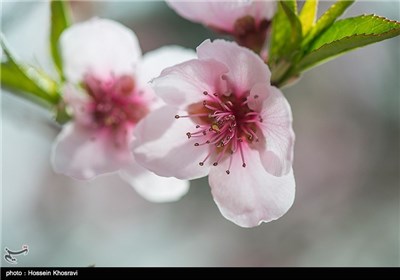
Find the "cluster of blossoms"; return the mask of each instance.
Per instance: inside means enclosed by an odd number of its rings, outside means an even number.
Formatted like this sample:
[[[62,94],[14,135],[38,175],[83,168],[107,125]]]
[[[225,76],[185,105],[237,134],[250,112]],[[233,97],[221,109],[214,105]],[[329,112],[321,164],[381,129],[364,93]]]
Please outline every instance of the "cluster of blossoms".
[[[134,33],[120,24],[110,20],[94,19],[74,25],[64,31],[60,40],[60,46],[66,79],[63,91],[63,102],[72,118],[63,128],[55,142],[52,154],[52,163],[55,171],[82,180],[90,179],[105,173],[117,172],[148,200],[158,202],[177,200],[189,190],[189,180],[209,175],[209,181],[214,199],[221,212],[226,218],[243,227],[250,227],[279,218],[289,209],[294,200],[295,184],[292,168],[294,138],[290,106],[279,89],[271,85],[269,68],[254,50],[261,51],[265,41],[268,26],[274,10],[273,2],[250,2],[169,2],[170,6],[187,19],[200,22],[214,29],[234,36],[241,45],[223,40],[205,41],[197,48],[197,53],[176,46],[166,47],[148,53],[142,57],[138,41]]]
[[[7,59],[1,65],[6,74],[0,77],[2,82],[15,89],[27,92],[55,107],[58,121],[64,125],[53,146],[51,159],[54,171],[81,180],[88,180],[104,174],[117,172],[145,198],[154,202],[166,202],[178,200],[189,191],[189,180],[207,176],[213,197],[220,211],[225,218],[242,227],[251,227],[277,219],[286,213],[293,203],[295,195],[295,181],[292,167],[295,138],[290,105],[279,88],[297,79],[303,71],[353,49],[400,35],[400,22],[373,15],[339,19],[342,14],[355,1],[337,1],[317,20],[318,0],[305,0],[299,13],[296,1],[250,0],[215,1],[179,0],[167,0],[168,6],[185,19],[199,23],[235,40],[204,40],[194,51],[177,46],[166,46],[142,55],[138,40],[133,31],[114,21],[96,18],[69,26],[64,1],[50,1],[52,13],[50,39],[53,61],[59,72],[59,81],[52,80],[33,67],[17,63],[0,34],[0,42]],[[54,83],[46,90],[41,87],[49,80]],[[25,81],[19,85],[18,76]]]
[[[230,36],[233,40],[205,40],[194,51],[177,46],[166,46],[143,55],[137,38],[134,32],[121,24],[111,20],[96,18],[83,22],[65,26],[56,39],[56,49],[62,64],[53,59],[61,74],[58,83],[58,99],[53,104],[66,118],[52,148],[51,162],[55,172],[80,180],[89,180],[105,174],[117,173],[147,200],[154,202],[168,202],[178,200],[188,192],[190,180],[207,176],[214,200],[220,211],[225,218],[242,227],[253,227],[279,218],[287,212],[293,203],[295,195],[295,181],[292,167],[295,136],[292,127],[292,112],[289,104],[275,82],[271,82],[271,71],[268,65],[268,39],[272,20],[277,9],[276,1],[170,1],[166,4],[187,20],[200,23],[217,32]],[[56,10],[62,9],[63,2],[52,1],[50,5],[57,5]],[[7,49],[1,37],[3,50]],[[7,57],[13,61],[12,57],[7,51]]]
[[[166,46],[142,55],[137,37],[131,30],[114,21],[96,18],[70,26],[67,20],[64,3],[58,0],[50,2],[52,13],[51,41],[53,61],[59,71],[59,81],[53,81],[56,91],[42,89],[35,68],[17,63],[0,35],[0,42],[8,61],[1,64],[6,74],[0,77],[2,82],[15,89],[29,92],[56,108],[57,115],[69,120],[63,127],[54,144],[52,151],[52,163],[54,171],[80,180],[88,180],[104,174],[117,172],[145,198],[154,202],[176,201],[189,191],[189,180],[207,176],[213,197],[220,211],[225,218],[242,227],[251,227],[277,219],[286,213],[293,203],[295,194],[295,181],[292,167],[295,137],[292,127],[292,115],[290,105],[278,87],[285,85],[297,79],[302,72],[321,63],[353,49],[400,35],[400,22],[373,15],[339,19],[342,14],[355,1],[337,1],[317,20],[318,0],[305,0],[299,13],[296,1],[262,1],[240,0],[224,1],[170,0],[166,3],[181,16],[232,38],[233,42],[225,40],[206,40],[197,47],[196,52],[177,46]],[[17,76],[21,77],[28,86],[19,85]]]
[[[117,173],[147,200],[154,202],[168,202],[178,200],[189,191],[189,180],[208,176],[213,197],[222,215],[227,219],[242,227],[251,227],[277,219],[287,212],[294,200],[295,182],[292,168],[294,141],[291,110],[288,102],[280,90],[271,84],[271,72],[266,63],[266,41],[277,4],[272,1],[230,1],[226,2],[206,1],[167,1],[168,5],[184,18],[200,23],[218,32],[232,37],[235,42],[224,40],[204,40],[195,51],[177,46],[166,46],[143,55],[137,38],[134,32],[121,24],[108,19],[94,18],[84,22],[68,25],[58,34],[55,50],[59,58],[53,60],[60,71],[60,79],[57,85],[57,98],[54,104],[58,114],[65,116],[62,128],[53,145],[51,159],[54,171],[79,180],[89,180],[105,174]],[[10,60],[18,66],[8,51],[1,37],[2,46]],[[63,2],[51,1],[57,10],[62,9]]]

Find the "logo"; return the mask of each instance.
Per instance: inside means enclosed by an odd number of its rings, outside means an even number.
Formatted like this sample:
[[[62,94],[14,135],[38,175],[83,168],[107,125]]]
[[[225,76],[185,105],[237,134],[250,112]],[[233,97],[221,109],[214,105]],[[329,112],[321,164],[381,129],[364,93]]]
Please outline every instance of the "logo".
[[[17,263],[17,258],[14,257],[22,254],[27,255],[29,251],[29,249],[28,245],[23,245],[21,250],[17,251],[15,251],[11,250],[6,247],[5,248],[6,255],[5,253],[4,258],[8,263],[16,265]]]

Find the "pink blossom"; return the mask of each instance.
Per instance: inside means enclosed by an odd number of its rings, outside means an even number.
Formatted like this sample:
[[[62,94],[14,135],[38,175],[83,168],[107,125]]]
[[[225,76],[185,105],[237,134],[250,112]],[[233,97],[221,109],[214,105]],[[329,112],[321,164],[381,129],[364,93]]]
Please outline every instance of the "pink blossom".
[[[62,51],[64,70],[67,82],[64,88],[64,100],[74,119],[65,125],[55,141],[52,153],[52,163],[55,171],[78,179],[90,179],[102,174],[120,171],[122,177],[134,186],[138,192],[151,201],[167,201],[179,199],[188,189],[188,182],[158,176],[138,165],[130,151],[133,138],[133,132],[140,120],[152,110],[160,106],[161,101],[157,98],[147,83],[151,78],[159,75],[163,68],[195,57],[193,52],[177,47],[166,47],[150,52],[142,57],[140,48],[135,34],[127,28],[111,20],[99,19],[93,19],[86,22],[77,24],[69,28],[62,34],[60,47]]]
[[[201,23],[215,30],[233,35],[236,39],[238,43],[259,52],[262,48],[266,38],[267,27],[274,14],[276,4],[273,0],[255,1],[250,0],[246,1],[240,0],[222,1],[191,1],[169,0],[166,3],[181,16],[191,21]]]
[[[197,49],[198,59],[191,60],[166,69],[153,82],[155,92],[168,104],[149,114],[135,129],[134,154],[139,163],[161,176],[174,176],[181,179],[194,179],[209,175],[209,181],[214,199],[221,212],[226,218],[243,227],[250,227],[279,218],[289,209],[294,200],[295,184],[292,168],[294,139],[291,109],[281,91],[270,84],[270,71],[260,58],[251,51],[232,42],[217,40],[213,42],[206,40]]]

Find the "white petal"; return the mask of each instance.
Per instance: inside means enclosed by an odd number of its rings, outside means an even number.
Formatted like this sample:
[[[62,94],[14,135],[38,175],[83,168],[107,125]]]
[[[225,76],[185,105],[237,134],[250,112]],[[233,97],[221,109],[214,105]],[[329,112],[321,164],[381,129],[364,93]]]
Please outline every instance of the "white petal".
[[[124,169],[120,173],[121,177],[125,180],[142,196],[146,199],[152,202],[170,202],[179,200],[183,196],[188,192],[189,188],[189,181],[184,180],[180,180],[172,177],[162,177],[155,174],[147,170],[138,164],[135,163]]]
[[[165,104],[160,97],[156,95],[151,87],[149,82],[153,79],[159,76],[164,69],[183,62],[196,58],[196,54],[193,50],[176,46],[165,46],[150,52],[146,53],[143,58],[139,64],[139,68],[137,72],[138,80],[139,83],[146,96],[149,101],[148,103],[152,111],[159,108]]]
[[[234,42],[230,42],[223,40],[216,40],[212,42],[209,40],[205,40],[201,45],[197,47],[197,52],[199,59],[214,59],[225,65],[230,70],[227,74],[229,80],[237,94],[241,95],[242,93],[250,91],[253,86],[258,83],[270,83],[271,73],[267,65],[263,62],[261,58],[252,51],[238,45]]]
[[[176,108],[169,106],[165,106],[151,113],[140,122],[136,127],[134,132],[133,151],[135,159],[139,164],[161,176],[170,177],[172,176],[181,179],[193,179],[203,177],[208,174],[209,168],[206,164],[199,166],[199,162],[205,158],[208,152],[208,147],[204,146],[198,147],[193,146],[197,139],[188,139],[185,133],[195,130],[195,124],[188,118],[175,119],[175,115],[179,113]]]
[[[265,0],[261,1],[255,0],[257,1],[249,1],[253,3],[252,4],[248,9],[247,14],[249,14],[253,16],[256,20],[271,19],[272,19],[276,10],[276,1],[272,0]]]
[[[217,1],[200,1],[196,0],[192,1],[176,1],[170,0],[166,3],[181,16],[189,20],[196,22],[228,32],[233,32],[235,21],[238,19],[245,16],[253,16],[257,22],[265,18],[269,19],[272,17],[274,10],[274,3],[271,1],[227,1],[223,2]]]
[[[197,58],[195,51],[190,49],[185,48],[178,46],[165,46],[158,49],[148,52],[144,55],[139,67],[138,75],[143,82],[146,83],[159,76],[164,69],[189,60]]]
[[[82,81],[84,75],[90,72],[100,78],[106,78],[112,73],[117,75],[128,74],[132,74],[141,55],[140,47],[136,36],[131,30],[120,24],[111,20],[94,18],[86,22],[75,24],[62,33],[60,41],[65,73],[68,80],[75,83]]]
[[[258,225],[262,222],[268,222],[277,219],[287,212],[293,203],[295,194],[295,182],[292,170],[286,176],[278,177],[273,176],[266,172],[262,165],[257,151],[248,149],[244,155],[247,166],[243,169],[241,159],[239,153],[234,153],[229,175],[224,171],[228,168],[229,160],[226,160],[217,166],[211,168],[209,176],[209,181],[214,199],[223,216],[227,219],[242,227],[253,227]]]
[[[204,95],[202,94],[206,91],[209,93],[219,92],[222,80],[221,77],[227,70],[226,66],[214,60],[190,60],[188,61],[163,70],[160,76],[153,81],[152,85],[157,95],[165,101],[169,105],[185,107],[191,104],[204,100]]]
[[[292,126],[292,113],[289,103],[280,90],[275,87],[264,86],[264,91],[261,86],[259,95],[263,93],[267,96],[263,102],[261,114],[264,122],[261,123],[266,142],[265,149],[260,153],[263,165],[270,174],[277,176],[281,176],[288,173],[291,169],[293,161],[293,156],[295,136]]]
[[[52,151],[52,163],[54,171],[81,180],[94,178],[99,175],[116,171],[132,162],[132,155],[127,147],[116,147],[113,141],[108,134],[78,126],[72,123],[68,123],[57,137],[54,143]]]

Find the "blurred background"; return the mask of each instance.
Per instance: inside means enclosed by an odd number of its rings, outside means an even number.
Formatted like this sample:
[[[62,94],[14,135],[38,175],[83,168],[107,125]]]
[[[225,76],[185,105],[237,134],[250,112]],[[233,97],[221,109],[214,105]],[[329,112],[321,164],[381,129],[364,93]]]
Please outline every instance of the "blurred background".
[[[116,175],[104,176],[89,182],[81,182],[53,173],[49,161],[51,145],[59,130],[52,122],[49,113],[2,90],[1,96],[2,124],[2,187],[1,250],[4,255],[4,246],[16,250],[26,243],[30,250],[28,255],[18,257],[18,266],[300,266],[399,266],[399,117],[400,39],[396,38],[354,51],[304,74],[298,83],[284,91],[292,106],[296,139],[294,168],[297,184],[296,200],[289,212],[279,220],[250,229],[241,228],[223,218],[213,201],[206,178],[192,181],[189,193],[177,203],[155,204],[146,201]],[[182,19],[162,2],[125,1],[93,2],[71,1],[75,21],[80,21],[96,16],[115,19],[132,28],[138,36],[144,53],[170,43],[194,48],[205,39],[219,37],[202,26]],[[48,55],[49,6],[47,2],[2,2],[1,20],[2,31],[20,58],[54,73]],[[347,12],[347,16],[372,13],[400,20],[400,5],[398,1],[368,1],[355,3]],[[319,6],[322,12],[330,3],[324,2]],[[1,258],[3,267],[10,265]]]

